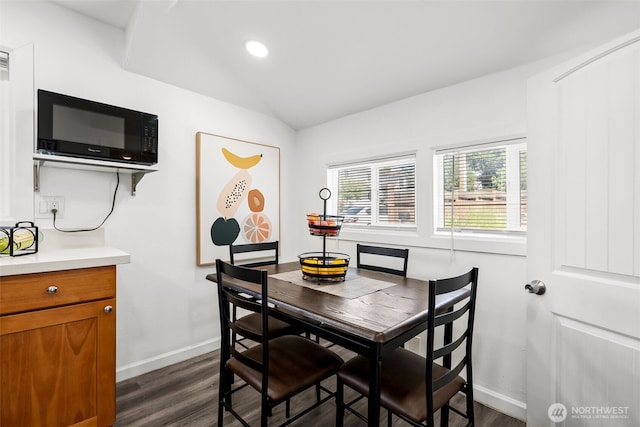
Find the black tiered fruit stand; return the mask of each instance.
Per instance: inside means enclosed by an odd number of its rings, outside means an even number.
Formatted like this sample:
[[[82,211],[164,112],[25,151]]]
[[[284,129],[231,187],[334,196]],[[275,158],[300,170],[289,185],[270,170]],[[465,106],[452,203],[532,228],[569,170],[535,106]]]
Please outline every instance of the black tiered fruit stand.
[[[322,188],[319,193],[319,197],[324,201],[324,207],[322,215],[312,214],[307,215],[307,220],[310,234],[316,236],[321,236],[323,241],[323,247],[322,252],[312,252],[304,253],[299,255],[303,279],[312,281],[329,282],[344,281],[350,259],[348,254],[332,252],[326,252],[326,240],[327,236],[332,237],[338,236],[344,219],[342,216],[330,215],[326,214],[327,201],[331,196],[331,191],[327,188]]]

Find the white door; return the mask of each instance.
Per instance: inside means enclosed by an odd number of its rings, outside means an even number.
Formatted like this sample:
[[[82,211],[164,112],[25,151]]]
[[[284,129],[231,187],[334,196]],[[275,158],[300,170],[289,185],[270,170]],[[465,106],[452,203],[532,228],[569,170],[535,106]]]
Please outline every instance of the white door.
[[[532,78],[528,87],[528,175],[528,281],[541,280],[547,287],[543,295],[531,293],[527,297],[527,416],[528,426],[640,426],[640,30],[560,67]]]

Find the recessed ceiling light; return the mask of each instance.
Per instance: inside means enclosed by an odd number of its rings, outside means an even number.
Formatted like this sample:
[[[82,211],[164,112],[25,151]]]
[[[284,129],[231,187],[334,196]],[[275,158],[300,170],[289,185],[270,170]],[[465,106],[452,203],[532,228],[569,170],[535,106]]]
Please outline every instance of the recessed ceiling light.
[[[267,56],[269,52],[266,46],[262,43],[258,41],[252,40],[248,40],[250,41],[245,42],[245,47],[248,52],[252,55],[256,57],[262,58]]]

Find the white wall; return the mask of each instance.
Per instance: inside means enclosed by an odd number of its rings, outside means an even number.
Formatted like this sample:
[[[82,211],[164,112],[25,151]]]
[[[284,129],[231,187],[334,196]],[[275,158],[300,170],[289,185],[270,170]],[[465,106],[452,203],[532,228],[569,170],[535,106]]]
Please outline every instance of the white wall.
[[[497,242],[479,239],[456,242],[456,250],[451,253],[449,238],[434,236],[432,224],[432,156],[434,148],[513,135],[526,135],[525,95],[527,78],[560,58],[507,71],[414,97],[299,132],[295,157],[314,161],[299,161],[297,189],[301,202],[297,207],[296,219],[301,247],[308,251],[321,250],[321,241],[306,234],[304,215],[323,208],[317,193],[326,183],[326,165],[407,152],[417,152],[417,231],[342,231],[339,240],[329,240],[328,249],[355,255],[355,242],[372,242],[410,247],[409,276],[426,279],[461,273],[473,266],[479,266],[479,285],[474,346],[474,378],[477,400],[518,418],[525,419],[526,351],[526,294],[524,290],[526,279],[526,243],[525,239]]]
[[[282,260],[293,260],[299,252],[321,250],[321,240],[308,235],[305,214],[322,208],[317,191],[326,185],[326,165],[397,153],[417,152],[419,228],[413,232],[343,232],[339,240],[330,240],[330,249],[355,254],[355,242],[373,242],[410,247],[409,275],[421,278],[441,277],[459,272],[475,265],[481,269],[474,352],[476,399],[519,418],[525,419],[525,314],[526,248],[524,240],[497,243],[479,239],[456,243],[456,250],[450,253],[448,240],[432,235],[431,198],[432,149],[438,147],[511,135],[526,135],[525,110],[525,81],[529,76],[564,58],[541,62],[425,94],[296,133],[277,120],[124,71],[121,66],[125,37],[121,31],[65,10],[51,3],[29,2],[1,2],[0,7],[0,47],[34,46],[34,86],[158,114],[160,118],[160,170],[144,177],[134,198],[128,192],[129,177],[123,177],[114,213],[104,227],[105,243],[131,253],[131,264],[118,267],[117,378],[121,380],[218,347],[217,303],[213,286],[203,278],[213,269],[195,266],[195,133],[202,131],[281,147],[281,222]],[[85,227],[97,224],[109,209],[116,178],[113,174],[44,168],[41,194],[65,196],[66,205],[62,227]],[[27,168],[32,168],[29,155],[16,159]],[[23,191],[31,191],[31,182],[24,178]],[[51,221],[38,220],[40,227],[51,227]],[[15,144],[32,144],[28,137]],[[46,238],[40,250],[48,248]]]
[[[133,198],[129,192],[130,176],[122,176],[114,213],[103,228],[106,244],[131,253],[131,264],[118,266],[117,357],[117,379],[121,380],[220,347],[215,287],[204,278],[213,268],[196,266],[195,249],[195,135],[200,131],[281,147],[281,206],[293,206],[291,183],[294,177],[287,165],[292,164],[294,132],[278,120],[125,71],[121,67],[125,36],[122,31],[60,8],[54,3],[29,2],[1,2],[0,45],[12,48],[33,44],[35,61],[35,88],[41,88],[158,114],[159,118],[159,171],[146,175],[138,186],[137,195]],[[57,226],[65,228],[97,226],[109,210],[116,180],[114,173],[69,170],[44,167],[41,178],[41,194],[65,197],[65,213]],[[49,219],[37,219],[36,224],[45,229],[45,238],[39,250],[46,251],[55,239],[46,239],[47,229],[53,225]],[[28,172],[32,164],[30,149],[17,160]],[[283,259],[294,256],[292,245],[283,243]],[[288,227],[281,227],[281,241],[292,241]],[[283,225],[290,221],[291,210],[283,209],[281,215]],[[26,193],[32,191],[31,180],[18,183]],[[20,138],[15,144],[34,144],[29,138]],[[70,234],[67,239],[81,238]]]

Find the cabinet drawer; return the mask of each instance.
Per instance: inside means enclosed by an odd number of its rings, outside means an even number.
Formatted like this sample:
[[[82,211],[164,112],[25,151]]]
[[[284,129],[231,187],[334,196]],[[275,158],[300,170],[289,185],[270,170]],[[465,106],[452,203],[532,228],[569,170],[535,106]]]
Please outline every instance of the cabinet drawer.
[[[51,307],[66,305],[75,303],[115,297],[116,270],[115,266],[100,267],[39,273],[2,277],[0,281],[0,314],[16,313]]]

